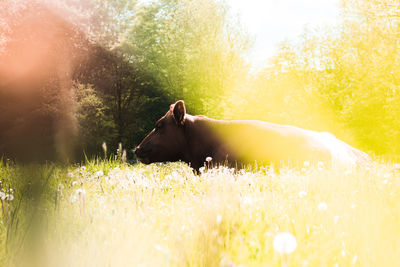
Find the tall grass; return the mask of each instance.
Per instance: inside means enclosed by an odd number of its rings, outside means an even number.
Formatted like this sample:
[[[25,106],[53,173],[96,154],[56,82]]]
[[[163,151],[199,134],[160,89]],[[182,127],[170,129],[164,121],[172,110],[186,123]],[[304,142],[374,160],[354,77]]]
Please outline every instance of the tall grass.
[[[282,169],[279,174],[267,169],[234,171],[223,167],[206,169],[199,175],[194,175],[190,168],[180,163],[145,165],[128,165],[115,160],[92,160],[81,166],[62,167],[53,165],[36,167],[34,173],[30,167],[1,165],[0,177],[3,185],[14,188],[14,199],[2,201],[8,205],[8,212],[1,214],[0,234],[1,240],[0,262],[5,266],[351,266],[397,266],[400,253],[400,173],[394,171],[391,164],[381,164],[361,169],[327,169],[323,166],[305,166],[302,170]],[[296,238],[297,247],[293,253],[284,256],[273,248],[274,237],[281,232],[289,232]],[[17,182],[33,172],[36,176],[35,183]],[[26,190],[40,190],[33,194]]]

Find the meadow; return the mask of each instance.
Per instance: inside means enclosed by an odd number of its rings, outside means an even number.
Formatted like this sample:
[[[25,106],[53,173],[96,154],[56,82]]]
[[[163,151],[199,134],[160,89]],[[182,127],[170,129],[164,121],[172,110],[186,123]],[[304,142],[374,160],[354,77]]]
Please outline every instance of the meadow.
[[[310,25],[295,39],[282,39],[273,57],[257,59],[263,63],[255,69],[248,55],[252,52],[255,38],[230,8],[230,1],[210,0],[160,0],[148,1],[126,0],[4,0],[0,5],[0,266],[61,266],[354,266],[400,266],[400,167],[393,162],[377,160],[369,166],[351,168],[305,163],[302,168],[284,168],[280,170],[253,166],[238,171],[208,163],[197,176],[185,163],[143,165],[133,162],[135,158],[131,150],[122,156],[122,147],[135,148],[175,100],[184,99],[190,115],[202,114],[215,119],[243,119],[260,120],[331,133],[347,143],[378,158],[391,158],[400,163],[400,6],[398,0],[338,0],[338,23],[332,26]],[[254,1],[250,6],[258,2],[287,2],[281,17],[289,23],[291,10],[303,5],[308,9],[312,1]],[[120,145],[119,156],[102,157],[101,143],[113,150]],[[271,21],[261,26],[277,32],[286,32],[277,21]],[[293,17],[291,23],[301,24]],[[69,165],[64,162],[83,162]],[[307,16],[298,10],[298,16]]]
[[[277,171],[272,168],[255,168],[237,171],[221,166],[205,166],[199,175],[195,175],[190,167],[182,163],[156,164],[148,165],[123,163],[117,159],[106,160],[99,159],[88,161],[82,165],[62,166],[51,164],[36,166],[13,165],[6,162],[2,163],[0,173],[1,184],[0,261],[2,266],[397,266],[400,253],[400,174],[391,163],[376,163],[372,166],[361,168],[327,168],[322,163],[312,166],[307,161],[302,169],[285,168]],[[281,240],[275,240],[280,233],[290,233]]]

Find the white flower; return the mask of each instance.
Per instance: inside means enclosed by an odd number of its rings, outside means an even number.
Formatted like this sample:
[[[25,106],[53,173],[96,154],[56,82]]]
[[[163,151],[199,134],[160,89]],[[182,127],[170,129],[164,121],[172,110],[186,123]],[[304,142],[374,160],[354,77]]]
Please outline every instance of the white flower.
[[[11,194],[7,194],[5,197],[6,200],[12,201],[14,198],[15,197]]]
[[[336,216],[338,215],[334,216],[334,224],[338,224],[337,223],[340,218],[340,216]]]
[[[80,189],[77,189],[75,193],[77,194],[75,195],[83,195],[83,197],[86,193],[84,189],[82,188],[78,188]]]
[[[83,170],[86,170],[86,168],[87,167],[83,166],[82,165],[81,170],[85,171]]]
[[[222,221],[222,217],[219,213],[216,218],[216,224],[219,225],[220,225]]]
[[[75,203],[77,201],[77,197],[75,195],[71,195],[69,199],[71,203]]]
[[[199,169],[200,173],[204,173],[205,169],[205,167],[200,167]]]
[[[320,211],[324,211],[327,210],[328,206],[325,202],[321,202],[320,204],[319,202],[318,208]]]
[[[357,261],[358,257],[356,254],[353,258],[351,263],[353,264],[351,265],[355,265]]]
[[[68,174],[68,178],[69,176],[70,178],[74,177],[74,174],[72,172],[68,172],[67,176]]]
[[[309,167],[310,166],[310,162],[308,161],[304,161],[304,165],[305,167]]]
[[[302,198],[306,196],[307,194],[308,193],[304,191],[300,191],[298,194],[299,198]]]
[[[72,186],[75,186],[77,183],[77,181],[73,181],[72,184]]]
[[[103,171],[101,170],[100,170],[96,172],[95,171],[94,176],[95,176],[99,177],[104,175]]]
[[[212,157],[206,157],[206,161],[208,162],[212,161]]]
[[[292,253],[297,247],[297,243],[296,239],[292,234],[285,232],[277,234],[274,238],[273,243],[273,245],[274,249],[279,253],[288,254]]]
[[[321,161],[317,161],[319,162],[317,164],[318,168],[322,168],[324,165],[325,164]]]
[[[1,200],[5,200],[6,195],[5,194],[3,189],[1,190],[0,191],[0,198]]]

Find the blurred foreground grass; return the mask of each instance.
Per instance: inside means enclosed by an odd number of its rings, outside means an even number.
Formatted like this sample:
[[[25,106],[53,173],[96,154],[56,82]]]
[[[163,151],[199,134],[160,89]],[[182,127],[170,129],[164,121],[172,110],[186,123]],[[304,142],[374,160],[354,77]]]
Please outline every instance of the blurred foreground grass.
[[[2,163],[0,173],[2,192],[0,223],[0,264],[6,266],[352,266],[397,266],[400,253],[400,174],[393,170],[393,164],[382,164],[362,169],[326,169],[322,166],[306,166],[301,170],[284,169],[278,174],[266,169],[234,172],[226,168],[210,168],[197,177],[185,164],[175,163],[164,165],[129,165],[113,161],[93,160],[82,166],[59,167],[54,165],[28,166],[14,166]],[[296,238],[297,246],[292,254],[283,255],[274,250],[273,243],[274,237],[281,232],[289,232]]]

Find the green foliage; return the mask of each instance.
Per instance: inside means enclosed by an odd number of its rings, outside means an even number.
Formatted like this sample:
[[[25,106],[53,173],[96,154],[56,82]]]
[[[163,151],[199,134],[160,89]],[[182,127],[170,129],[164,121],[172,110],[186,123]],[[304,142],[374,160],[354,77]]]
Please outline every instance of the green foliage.
[[[243,117],[271,120],[280,123],[296,124],[302,127],[331,131],[341,138],[366,150],[377,154],[396,155],[400,150],[400,89],[400,80],[397,74],[400,70],[400,52],[398,45],[400,26],[398,17],[400,7],[392,0],[373,1],[356,0],[343,2],[343,21],[334,28],[315,31],[306,31],[302,37],[292,43],[288,42],[282,44],[278,54],[272,59],[269,67],[258,73],[247,91],[241,92],[235,97],[242,100],[242,104],[249,106],[241,112]]]
[[[139,6],[135,20],[125,41],[125,45],[129,48],[134,57],[141,67],[159,82],[165,92],[175,99],[185,99],[191,113],[203,113],[220,117],[223,112],[223,103],[232,88],[238,85],[240,81],[245,79],[247,68],[242,56],[248,45],[247,37],[242,30],[234,21],[229,19],[227,7],[218,1],[208,0],[195,1],[191,0],[179,1],[162,0]]]
[[[79,136],[83,145],[80,147],[85,149],[86,153],[91,154],[95,152],[99,153],[101,149],[101,144],[105,141],[110,140],[113,134],[113,130],[115,129],[115,124],[102,100],[91,85],[75,84],[75,91],[77,106],[76,116],[78,121],[79,129]]]

